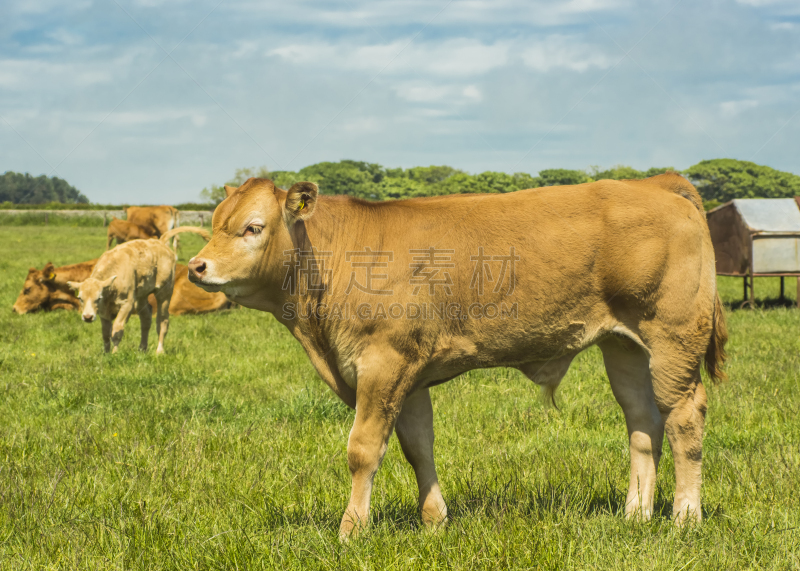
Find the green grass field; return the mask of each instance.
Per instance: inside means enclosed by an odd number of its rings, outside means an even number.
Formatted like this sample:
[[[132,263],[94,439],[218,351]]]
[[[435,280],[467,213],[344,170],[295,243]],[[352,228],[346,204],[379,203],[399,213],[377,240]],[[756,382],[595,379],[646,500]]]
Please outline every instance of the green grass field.
[[[659,473],[655,518],[649,523],[628,522],[622,517],[629,467],[624,420],[608,386],[599,351],[593,348],[577,358],[556,396],[560,411],[543,407],[536,387],[513,370],[474,371],[433,390],[439,475],[451,517],[448,527],[432,535],[419,527],[414,476],[394,438],[375,483],[371,529],[355,540],[341,545],[337,529],[350,492],[345,443],[354,416],[319,380],[299,345],[270,315],[241,308],[211,315],[172,317],[165,355],[156,359],[152,334],[149,354],[137,352],[138,319],[131,319],[118,355],[103,355],[99,323],[84,325],[74,311],[19,316],[9,311],[30,266],[73,263],[99,256],[105,245],[104,228],[0,227],[0,426],[0,569],[557,569],[798,569],[800,558],[800,310],[777,303],[778,279],[757,279],[757,295],[767,304],[754,310],[729,310],[741,300],[741,280],[719,278],[722,297],[728,305],[730,383],[710,388],[703,471],[704,523],[697,528],[677,529],[669,521],[675,481],[667,445]],[[202,241],[193,237],[183,240],[182,261],[198,251]],[[789,279],[786,290],[794,300],[795,280]]]

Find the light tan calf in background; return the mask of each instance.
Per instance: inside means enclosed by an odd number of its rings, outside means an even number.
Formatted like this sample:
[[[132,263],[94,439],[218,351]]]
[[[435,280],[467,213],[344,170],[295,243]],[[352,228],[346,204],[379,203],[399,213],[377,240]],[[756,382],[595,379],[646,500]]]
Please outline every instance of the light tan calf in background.
[[[90,277],[82,282],[69,282],[70,287],[77,290],[82,306],[82,319],[89,324],[99,315],[101,319],[104,350],[116,352],[124,333],[125,324],[133,313],[138,313],[141,324],[141,335],[140,350],[146,351],[152,318],[152,310],[148,300],[150,293],[155,297],[158,338],[157,354],[164,353],[164,340],[169,326],[169,306],[173,291],[176,254],[165,244],[174,234],[185,232],[193,232],[208,236],[207,232],[199,228],[185,227],[169,231],[158,240],[134,240],[124,243],[105,253],[99,258]]]

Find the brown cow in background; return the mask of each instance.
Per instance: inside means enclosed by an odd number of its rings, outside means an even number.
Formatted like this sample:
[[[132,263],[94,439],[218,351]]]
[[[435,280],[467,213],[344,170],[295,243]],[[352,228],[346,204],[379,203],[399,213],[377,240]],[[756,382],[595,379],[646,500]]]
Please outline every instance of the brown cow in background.
[[[171,206],[163,205],[161,206],[143,207],[133,206],[126,208],[127,218],[127,222],[137,225],[150,236],[161,237],[167,232],[179,226],[179,211]],[[176,235],[173,241],[173,248],[177,249],[178,243],[178,238]]]
[[[150,227],[144,228],[128,221],[118,219],[114,217],[109,224],[107,231],[107,245],[106,250],[109,250],[113,241],[116,240],[116,245],[136,239],[149,239],[158,236],[150,231]]]

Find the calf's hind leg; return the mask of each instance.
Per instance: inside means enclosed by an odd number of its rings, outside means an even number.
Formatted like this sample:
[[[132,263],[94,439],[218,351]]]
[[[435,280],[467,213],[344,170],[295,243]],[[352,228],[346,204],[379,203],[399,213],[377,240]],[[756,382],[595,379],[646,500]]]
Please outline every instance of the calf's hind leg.
[[[693,375],[693,382],[678,396],[671,393],[669,412],[665,413],[667,437],[673,454],[676,474],[676,488],[673,509],[673,519],[678,526],[691,519],[699,523],[702,519],[701,494],[702,443],[705,413],[707,409],[705,388],[702,384],[699,366]]]
[[[673,510],[673,519],[679,526],[688,520],[701,521],[701,477],[703,429],[706,410],[706,395],[700,375],[700,362],[709,340],[692,330],[682,335],[682,342],[673,341],[661,331],[648,331],[650,355],[650,369],[655,399],[662,416],[668,441],[673,454],[676,482]],[[698,352],[692,355],[692,346]]]
[[[441,493],[433,457],[434,432],[433,427],[433,414],[429,390],[423,389],[409,396],[404,403],[395,426],[395,430],[406,458],[414,469],[419,491],[419,506],[422,520],[425,525],[434,527],[444,522],[447,516],[447,508]]]
[[[139,311],[139,315],[141,328],[141,333],[140,350],[144,352],[147,351],[149,334],[152,321],[152,308],[146,301],[143,308]]]
[[[172,294],[172,287],[165,288],[160,289],[155,295],[157,304],[157,312],[156,319],[158,334],[158,344],[156,354],[164,354],[164,342],[169,326],[169,307]],[[148,310],[150,309],[148,303]]]
[[[650,358],[638,344],[628,338],[611,338],[599,344],[613,393],[624,412],[629,440],[631,473],[625,507],[626,518],[639,517],[647,521],[652,517],[657,468],[661,456],[664,433],[664,423],[656,401],[650,369]]]

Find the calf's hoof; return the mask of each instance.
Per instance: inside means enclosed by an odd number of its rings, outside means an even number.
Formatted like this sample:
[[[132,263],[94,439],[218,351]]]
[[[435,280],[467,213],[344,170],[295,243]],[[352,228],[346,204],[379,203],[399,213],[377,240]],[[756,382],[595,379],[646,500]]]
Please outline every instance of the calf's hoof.
[[[366,527],[366,522],[356,515],[346,511],[341,522],[339,534],[339,540],[342,542],[346,542],[351,539],[357,537]]]
[[[436,501],[425,505],[421,510],[421,518],[426,530],[430,532],[434,532],[445,527],[447,524],[447,508],[443,501],[440,502]]]
[[[651,520],[652,516],[652,508],[648,507],[643,507],[639,505],[633,506],[628,505],[625,511],[625,519],[632,520],[642,522],[646,522]]]
[[[682,508],[673,510],[673,521],[676,527],[682,527],[695,525],[699,525],[702,521],[701,509],[699,506],[695,507],[687,506]]]

